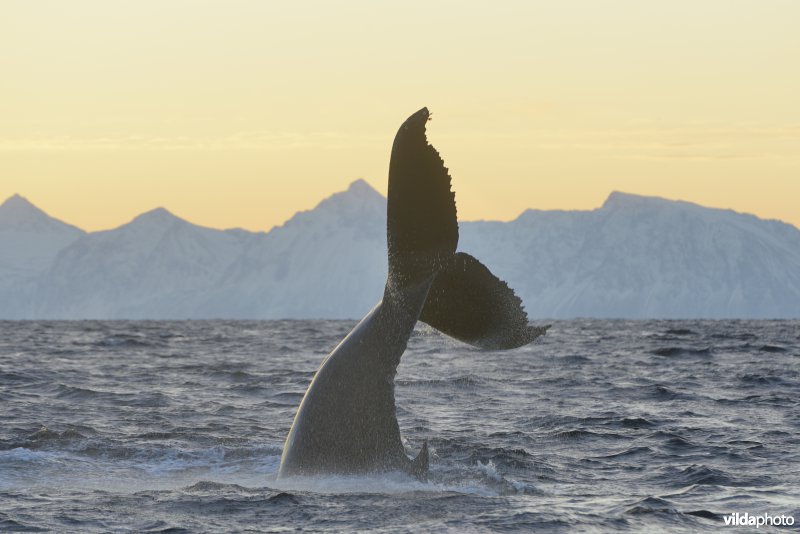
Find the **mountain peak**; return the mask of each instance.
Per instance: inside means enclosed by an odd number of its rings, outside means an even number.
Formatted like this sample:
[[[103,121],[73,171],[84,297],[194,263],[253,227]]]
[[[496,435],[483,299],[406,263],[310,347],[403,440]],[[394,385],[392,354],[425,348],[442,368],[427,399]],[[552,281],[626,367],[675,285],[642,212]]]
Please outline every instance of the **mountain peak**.
[[[607,198],[601,209],[606,210],[629,209],[639,208],[658,209],[669,207],[672,208],[680,208],[681,210],[700,211],[707,210],[707,212],[716,211],[731,211],[717,208],[706,207],[695,203],[682,200],[673,200],[655,196],[646,196],[614,191]]]
[[[158,233],[160,236],[163,231],[173,227],[182,223],[187,225],[191,224],[173,214],[165,208],[158,207],[141,214],[119,228],[123,228],[133,232]]]
[[[158,207],[138,215],[138,216],[133,219],[132,223],[145,223],[149,224],[152,223],[161,224],[176,221],[184,221],[163,207]]]
[[[315,220],[326,220],[328,225],[358,225],[367,220],[372,221],[385,217],[386,207],[386,199],[362,178],[351,183],[345,191],[338,192],[322,200],[311,210],[297,212],[294,216],[284,223],[283,227],[291,227],[299,225],[305,225]],[[383,221],[379,226],[384,227]]]
[[[13,205],[17,205],[19,204],[24,205],[28,205],[33,206],[26,198],[16,193],[10,197],[0,206]]]
[[[65,230],[83,232],[77,228],[51,217],[24,197],[18,194],[14,194],[3,202],[0,206],[0,230],[16,230],[38,232],[55,232]]]
[[[363,179],[359,178],[351,183],[345,193],[363,198],[381,196],[379,192]]]
[[[336,193],[321,201],[315,209],[321,208],[326,209],[341,209],[348,210],[366,206],[377,206],[383,208],[385,205],[385,198],[376,190],[363,179],[358,179],[351,183],[347,190]]]
[[[605,201],[602,207],[605,208],[612,208],[630,206],[640,205],[648,201],[649,199],[655,197],[649,197],[618,191],[612,191]]]
[[[691,204],[683,201],[671,200],[655,196],[647,196],[617,191],[613,191],[609,195],[601,208],[607,210],[611,209],[630,208],[649,206],[653,207],[658,206],[684,204]]]
[[[44,214],[43,212],[24,197],[18,194],[14,194],[3,202],[0,206],[0,210],[3,210],[3,213],[11,212],[18,213],[32,212]]]

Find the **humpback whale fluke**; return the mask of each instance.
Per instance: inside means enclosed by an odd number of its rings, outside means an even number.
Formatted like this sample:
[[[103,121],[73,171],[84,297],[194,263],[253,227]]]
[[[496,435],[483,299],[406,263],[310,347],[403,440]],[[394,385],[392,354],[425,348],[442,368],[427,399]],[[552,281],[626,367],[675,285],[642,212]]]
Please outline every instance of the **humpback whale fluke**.
[[[426,441],[416,459],[412,460],[405,455],[395,414],[394,381],[396,370],[416,322],[420,320],[452,337],[481,348],[494,350],[515,348],[529,343],[545,332],[548,327],[530,327],[519,299],[509,287],[472,256],[457,251],[458,229],[455,200],[448,171],[438,153],[427,141],[425,128],[430,115],[426,107],[408,117],[398,131],[393,144],[390,163],[387,212],[388,276],[383,298],[331,353],[322,363],[302,400],[286,440],[278,476],[322,474],[348,474],[400,470],[424,480],[428,475],[428,450]]]

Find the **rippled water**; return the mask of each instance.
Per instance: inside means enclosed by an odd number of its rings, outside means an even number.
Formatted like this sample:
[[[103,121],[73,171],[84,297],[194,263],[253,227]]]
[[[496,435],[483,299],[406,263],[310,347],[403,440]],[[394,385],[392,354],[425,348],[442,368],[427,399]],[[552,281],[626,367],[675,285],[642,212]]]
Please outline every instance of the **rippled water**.
[[[411,456],[427,438],[432,448],[430,482],[421,483],[402,475],[275,480],[282,444],[298,404],[320,361],[354,325],[345,321],[187,322],[119,322],[0,322],[0,531],[114,532],[218,532],[294,529],[322,530],[557,531],[691,531],[720,529],[726,513],[790,514],[800,522],[800,321],[557,321],[542,342],[510,352],[479,352],[425,328],[415,332],[397,375],[398,419]]]

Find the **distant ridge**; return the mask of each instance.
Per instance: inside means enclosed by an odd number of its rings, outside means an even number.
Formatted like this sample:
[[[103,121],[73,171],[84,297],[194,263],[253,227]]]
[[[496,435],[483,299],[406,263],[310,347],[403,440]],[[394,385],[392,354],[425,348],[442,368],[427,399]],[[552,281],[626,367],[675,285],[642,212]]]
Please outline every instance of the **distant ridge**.
[[[4,201],[0,206],[0,232],[15,231],[38,232],[52,232],[67,231],[83,233],[83,230],[63,222],[50,216],[19,194],[15,194]]]
[[[298,212],[283,224],[266,233],[205,228],[188,222],[159,207],[115,229],[89,233],[52,218],[18,194],[0,204],[0,318],[122,319],[251,318],[354,318],[362,316],[380,297],[386,275],[385,198],[363,180],[355,180],[348,189],[325,198],[312,210]],[[613,191],[601,207],[591,211],[527,210],[511,222],[462,222],[459,248],[482,258],[520,294],[531,318],[800,318],[800,230],[788,224],[723,209],[708,208],[687,202],[640,196]]]
[[[0,318],[30,318],[35,316],[34,309],[36,293],[43,276],[48,270],[58,252],[64,249],[86,233],[82,230],[51,217],[20,195],[13,195],[0,205]]]

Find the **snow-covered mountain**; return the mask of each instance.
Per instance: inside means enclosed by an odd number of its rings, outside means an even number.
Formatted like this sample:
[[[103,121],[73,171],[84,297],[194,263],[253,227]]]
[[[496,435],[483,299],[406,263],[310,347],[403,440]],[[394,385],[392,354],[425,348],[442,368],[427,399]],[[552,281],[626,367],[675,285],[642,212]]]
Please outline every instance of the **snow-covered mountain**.
[[[84,231],[49,216],[20,195],[13,195],[0,206],[0,319],[29,317],[33,316],[34,297],[37,285],[43,273],[49,268],[58,252],[82,236]]]
[[[175,216],[163,208],[157,208],[116,229],[87,234],[65,248],[56,256],[48,273],[39,283],[34,316],[45,318],[193,318],[202,316],[195,311],[207,300],[209,291],[218,284],[223,273],[235,260],[248,240],[253,239],[253,234],[239,231],[223,231],[196,226]]]
[[[519,292],[531,317],[718,318],[755,318],[800,317],[800,231],[793,226],[727,210],[712,209],[689,203],[614,192],[602,207],[592,211],[527,211],[514,221],[506,223],[464,223],[460,245],[464,250],[472,251]]]
[[[363,316],[381,297],[387,271],[387,254],[385,228],[386,200],[362,179],[350,185],[347,191],[335,194],[322,202],[312,210],[298,213],[283,225],[248,242],[246,247],[226,271],[201,312],[204,316],[245,318],[351,318]]]
[[[385,199],[362,180],[266,233],[201,228],[158,208],[116,229],[88,234],[50,218],[17,196],[0,206],[0,278],[0,318],[360,318],[380,299],[386,274]],[[531,318],[606,317],[645,318],[800,317],[800,230],[788,224],[683,202],[613,192],[601,208],[590,211],[527,211],[512,222],[462,222],[459,249],[472,253],[512,286],[522,298]],[[24,284],[6,283],[12,271]]]

